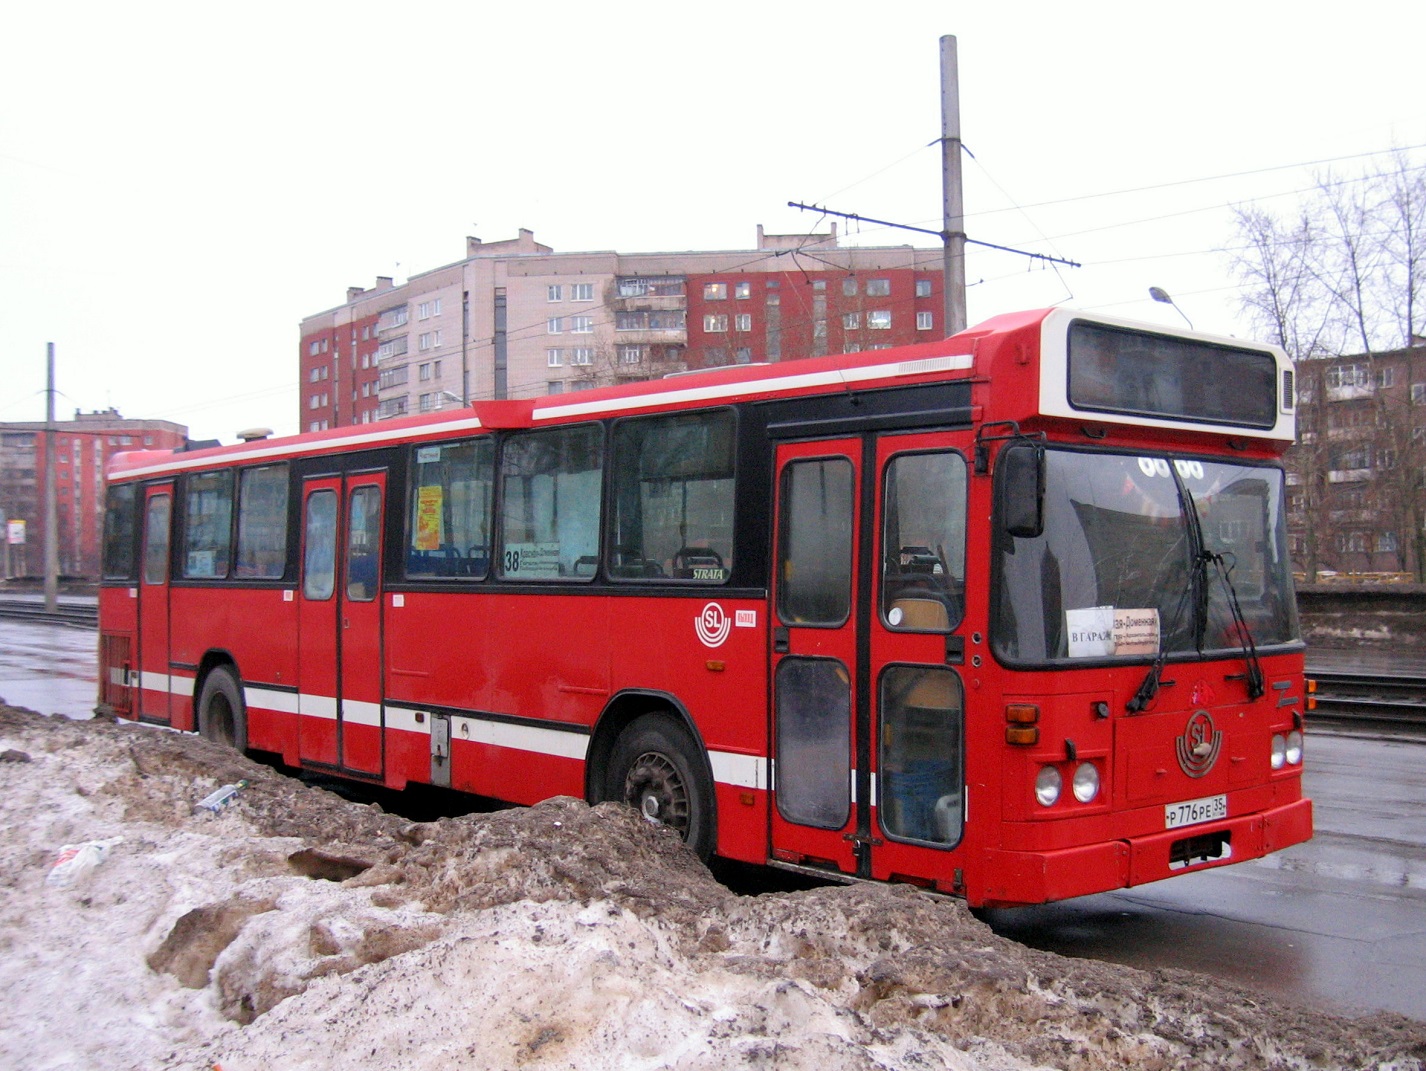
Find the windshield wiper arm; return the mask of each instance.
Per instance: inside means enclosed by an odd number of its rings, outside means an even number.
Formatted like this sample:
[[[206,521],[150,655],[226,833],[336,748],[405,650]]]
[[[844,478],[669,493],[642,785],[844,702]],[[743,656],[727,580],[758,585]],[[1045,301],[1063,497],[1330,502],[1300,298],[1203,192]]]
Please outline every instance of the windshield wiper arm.
[[[1246,664],[1246,679],[1249,700],[1255,700],[1265,694],[1265,679],[1252,633],[1244,617],[1238,597],[1230,578],[1231,566],[1226,565],[1223,554],[1204,551],[1205,558],[1212,561],[1227,593],[1234,631]]]

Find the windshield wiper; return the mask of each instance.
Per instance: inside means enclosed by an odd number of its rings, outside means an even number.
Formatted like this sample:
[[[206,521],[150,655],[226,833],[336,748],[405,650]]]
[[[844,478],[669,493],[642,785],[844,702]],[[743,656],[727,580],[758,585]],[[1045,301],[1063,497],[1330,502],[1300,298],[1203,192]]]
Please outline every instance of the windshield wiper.
[[[1215,565],[1217,573],[1227,592],[1234,633],[1246,664],[1246,680],[1249,700],[1255,700],[1265,694],[1265,681],[1252,632],[1246,622],[1230,576],[1233,565],[1226,565],[1223,553],[1212,553],[1204,551],[1204,557]]]
[[[1194,553],[1186,587],[1181,593],[1169,629],[1160,636],[1158,653],[1133,697],[1126,703],[1126,709],[1131,715],[1145,710],[1156,696],[1161,686],[1161,678],[1168,651],[1167,637],[1177,635],[1184,609],[1197,592],[1201,592],[1204,585],[1203,576],[1206,564],[1202,551]]]

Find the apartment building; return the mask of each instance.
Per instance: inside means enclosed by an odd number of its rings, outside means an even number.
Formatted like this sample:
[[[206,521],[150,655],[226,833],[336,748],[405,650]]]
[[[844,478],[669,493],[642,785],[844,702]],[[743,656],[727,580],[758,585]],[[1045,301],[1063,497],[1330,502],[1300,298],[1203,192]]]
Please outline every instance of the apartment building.
[[[187,440],[187,427],[167,421],[125,419],[113,408],[89,413],[76,411],[73,420],[56,421],[53,436],[56,475],[59,569],[63,575],[91,579],[99,578],[103,527],[105,466],[111,454],[129,450],[168,449],[182,446]],[[23,521],[24,542],[7,546],[7,576],[37,576],[43,574],[45,529],[44,478],[47,439],[45,422],[0,422],[0,510],[6,521]]]
[[[1297,364],[1298,444],[1286,455],[1290,549],[1296,570],[1310,580],[1322,574],[1400,574],[1402,579],[1426,580],[1426,339],[1415,339],[1410,347],[1383,353],[1301,360]]]
[[[300,428],[310,431],[442,409],[471,400],[547,395],[726,364],[765,362],[880,348],[943,337],[940,249],[841,246],[836,230],[808,235],[767,235],[759,225],[754,249],[653,253],[557,252],[523,228],[515,239],[490,243],[467,237],[465,259],[415,275],[400,286],[383,276],[372,289],[350,288],[344,305],[306,317],[300,327]]]

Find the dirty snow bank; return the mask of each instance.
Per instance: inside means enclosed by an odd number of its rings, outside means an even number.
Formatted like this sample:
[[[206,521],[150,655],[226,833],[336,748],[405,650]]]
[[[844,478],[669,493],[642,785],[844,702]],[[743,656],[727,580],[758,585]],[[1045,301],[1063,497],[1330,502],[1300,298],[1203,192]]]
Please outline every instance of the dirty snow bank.
[[[742,1065],[802,1069],[948,1068],[957,1071],[1140,1068],[1426,1068],[1426,1028],[1394,1015],[1343,1021],[1261,1000],[1207,978],[1064,959],[999,939],[960,906],[904,889],[861,887],[739,898],[718,885],[678,842],[622,808],[558,799],[534,808],[418,824],[305,786],[196,738],[127,725],[45,718],[0,707],[0,1066],[20,1068],[348,1068],[421,1071],[450,1068],[722,1068]],[[44,881],[60,844],[122,836],[105,862],[66,888]],[[193,815],[192,804],[214,786],[245,777],[252,785],[220,816]]]

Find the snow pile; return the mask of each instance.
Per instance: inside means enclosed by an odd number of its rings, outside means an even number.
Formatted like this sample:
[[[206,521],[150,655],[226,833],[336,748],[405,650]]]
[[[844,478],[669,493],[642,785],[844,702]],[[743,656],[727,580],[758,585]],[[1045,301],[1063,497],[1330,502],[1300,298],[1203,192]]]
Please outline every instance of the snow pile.
[[[1392,1015],[1345,1021],[1262,1001],[1206,978],[1058,958],[997,937],[959,905],[902,888],[854,887],[740,898],[719,885],[680,843],[624,808],[557,799],[533,808],[418,824],[311,788],[195,738],[126,725],[48,719],[0,707],[0,1066],[34,1068],[410,1069],[483,1068],[918,1068],[1000,1071],[1040,1068],[1426,1068],[1426,1030]],[[105,861],[65,887],[45,883],[60,845],[120,837]],[[242,778],[252,783],[225,812],[194,815],[192,804],[218,785]]]

